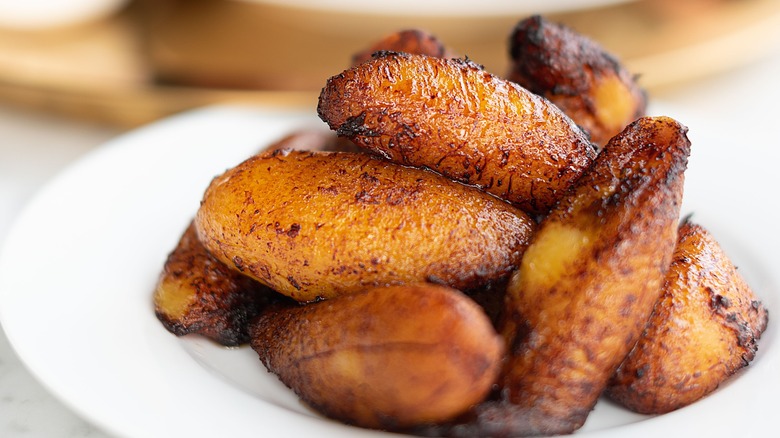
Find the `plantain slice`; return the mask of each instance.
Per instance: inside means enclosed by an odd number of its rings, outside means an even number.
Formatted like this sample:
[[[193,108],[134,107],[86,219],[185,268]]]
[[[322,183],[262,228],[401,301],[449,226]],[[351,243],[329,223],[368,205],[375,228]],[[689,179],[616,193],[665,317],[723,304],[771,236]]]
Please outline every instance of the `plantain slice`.
[[[660,295],[662,282],[670,263],[675,243],[685,170],[690,149],[686,128],[671,118],[640,118],[610,141],[593,166],[542,222],[525,253],[519,268],[507,285],[507,307],[501,330],[507,344],[507,356],[499,382],[499,395],[482,403],[452,424],[427,427],[414,433],[443,436],[522,436],[568,434],[581,427],[612,375],[638,339]]]
[[[429,32],[421,29],[405,29],[388,35],[373,44],[369,47],[358,52],[353,55],[352,65],[357,65],[370,59],[377,52],[388,51],[401,52],[413,54],[419,54],[443,58],[449,58],[457,56],[448,48],[435,36]]]
[[[277,300],[277,294],[270,289],[251,279],[229,268],[210,255],[198,239],[193,225],[189,224],[175,248],[168,256],[153,295],[155,314],[166,329],[178,336],[194,333],[207,337],[225,346],[235,346],[249,342],[248,322],[270,303]]]
[[[430,284],[365,289],[355,294],[301,306],[277,308],[265,312],[251,325],[252,345],[264,365],[311,406],[329,417],[365,427],[395,429],[422,423],[446,421],[484,398],[497,378],[504,349],[501,338],[479,306],[457,290]]]
[[[350,138],[358,145],[400,164],[428,168],[460,182],[477,186],[532,213],[545,213],[592,162],[595,152],[585,133],[554,105],[517,85],[486,72],[471,61],[389,52],[385,52],[328,80],[320,95],[318,107],[319,117],[340,135]]]
[[[663,295],[659,301],[641,339],[614,375],[606,391],[606,395],[631,410],[646,414],[662,414],[681,408],[711,393],[725,380],[754,359],[758,346],[757,342],[766,327],[768,319],[767,311],[710,232],[699,225],[686,221],[681,226],[672,264],[665,281]]]
[[[519,22],[513,30],[510,39],[510,52],[511,60],[508,78],[533,92],[548,99],[558,106],[578,124],[590,133],[592,142],[602,146],[628,124],[645,114],[647,103],[646,93],[636,79],[618,59],[604,50],[600,44],[564,25],[551,22],[540,16],[536,15]]]
[[[367,153],[290,151],[277,150],[252,157],[214,179],[206,191],[195,219],[198,234],[207,249],[225,264],[300,302],[308,302],[356,292],[366,287],[427,282],[442,284],[461,290],[475,289],[507,278],[515,268],[537,223],[521,210],[477,189],[459,184],[430,171],[397,165]]]
[[[669,117],[639,119],[610,141],[592,169],[542,223],[519,268],[508,284],[508,315],[503,332],[511,349],[502,381],[506,398],[513,408],[522,412],[521,434],[552,434],[569,433],[581,427],[612,375],[639,337],[660,295],[662,281],[670,263],[675,243],[685,170],[690,149],[686,128]]]

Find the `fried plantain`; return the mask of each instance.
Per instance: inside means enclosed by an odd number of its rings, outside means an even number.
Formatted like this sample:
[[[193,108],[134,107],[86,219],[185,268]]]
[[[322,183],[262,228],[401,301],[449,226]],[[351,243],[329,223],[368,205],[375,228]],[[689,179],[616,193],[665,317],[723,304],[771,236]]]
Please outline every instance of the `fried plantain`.
[[[758,346],[757,342],[767,325],[768,313],[711,233],[699,225],[687,221],[681,226],[672,264],[665,281],[663,295],[657,304],[642,337],[613,377],[605,394],[628,409],[644,414],[662,414],[685,406],[711,393],[724,381],[753,360]]]
[[[190,224],[181,237],[177,245],[167,258],[153,295],[153,301],[156,315],[166,329],[178,336],[194,333],[204,336],[226,346],[236,346],[248,342],[248,323],[264,308],[281,297],[269,288],[229,268],[208,253],[197,237],[194,226]]]
[[[272,151],[252,157],[213,180],[206,192],[196,217],[197,233],[209,251],[224,263],[266,284],[281,293],[302,302],[306,302],[356,292],[366,287],[426,282],[435,282],[463,290],[478,288],[507,277],[517,264],[536,226],[534,220],[521,210],[477,189],[459,184],[432,172],[398,165],[365,153]]]
[[[386,51],[402,52],[413,54],[419,54],[443,58],[447,58],[456,57],[455,53],[449,49],[434,35],[426,31],[419,29],[406,29],[388,35],[373,44],[369,47],[358,52],[353,55],[352,65],[356,65],[371,59],[374,53]]]
[[[532,213],[545,213],[592,162],[595,152],[585,133],[554,105],[517,85],[492,75],[473,62],[456,59],[443,59],[420,55],[386,52],[327,80],[319,99],[318,114],[338,134],[350,138],[358,145],[400,164],[428,168],[460,182],[477,186]]]
[[[497,377],[504,348],[502,340],[480,307],[465,295],[453,289],[430,284],[368,289],[355,294],[300,306],[280,308],[265,312],[251,325],[252,339],[251,343],[264,365],[310,405],[327,416],[365,427],[395,429],[422,423],[445,421],[462,412],[485,397]]]
[[[537,15],[519,22],[513,30],[510,39],[510,69],[507,78],[535,93],[548,99],[558,106],[579,125],[589,132],[593,142],[602,146],[628,124],[645,114],[647,103],[646,93],[636,79],[616,57],[608,53],[600,44],[564,25],[551,22]]]
[[[523,409],[522,434],[550,434],[569,433],[581,427],[610,378],[639,337],[660,295],[662,281],[670,263],[675,243],[685,170],[690,150],[685,128],[672,118],[641,118],[610,141],[592,168],[544,221],[508,286],[508,314],[503,332],[511,349],[502,382],[509,404]]]
[[[610,378],[638,339],[661,292],[661,285],[674,249],[685,170],[690,149],[686,128],[671,118],[640,118],[610,141],[593,166],[542,222],[507,288],[507,307],[501,330],[507,344],[507,356],[499,382],[499,396],[478,405],[453,424],[428,427],[420,432],[430,435],[453,436],[520,436],[568,434],[582,426]]]

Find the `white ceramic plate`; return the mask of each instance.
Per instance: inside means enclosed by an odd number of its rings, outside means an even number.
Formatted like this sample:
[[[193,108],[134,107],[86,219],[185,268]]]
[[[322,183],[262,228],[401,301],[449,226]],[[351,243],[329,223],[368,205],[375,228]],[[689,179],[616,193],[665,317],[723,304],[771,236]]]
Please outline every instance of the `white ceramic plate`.
[[[323,419],[305,407],[264,368],[249,348],[226,349],[196,337],[177,338],[166,331],[153,315],[151,293],[165,258],[195,212],[201,195],[211,178],[276,139],[300,127],[325,127],[314,115],[235,107],[215,107],[188,113],[135,131],[99,148],[58,176],[29,204],[10,233],[0,259],[0,318],[10,341],[26,365],[55,394],[82,415],[113,434],[139,437],[204,436],[316,436],[321,437],[382,436],[386,434],[345,426]],[[580,433],[604,436],[712,435],[763,434],[776,424],[775,400],[780,390],[780,356],[775,326],[771,321],[756,359],[750,367],[711,396],[687,408],[657,418],[631,414],[602,399]],[[731,165],[722,144],[694,150],[687,178],[685,213],[693,211],[697,220],[715,233],[771,310],[779,309],[777,274],[769,271],[778,261],[778,238],[761,230],[772,230],[772,218],[762,212],[758,196],[742,192],[759,178]],[[754,212],[747,228],[743,209],[725,209],[722,200],[742,199]],[[724,165],[732,179],[723,181]]]
[[[417,15],[448,17],[457,16],[494,16],[506,14],[529,13],[548,13],[579,10],[620,3],[624,3],[633,0],[490,0],[470,1],[448,0],[377,0],[373,1],[357,0],[241,0],[252,2],[273,4],[310,10],[377,15]]]

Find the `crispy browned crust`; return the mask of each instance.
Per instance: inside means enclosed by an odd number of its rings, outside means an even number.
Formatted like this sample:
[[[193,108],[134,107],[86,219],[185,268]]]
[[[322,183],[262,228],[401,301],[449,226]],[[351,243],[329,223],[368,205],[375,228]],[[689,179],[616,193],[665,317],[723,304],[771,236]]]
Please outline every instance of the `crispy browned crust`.
[[[369,47],[354,54],[352,60],[352,65],[356,65],[371,59],[374,54],[378,52],[387,51],[401,52],[413,54],[419,54],[443,58],[455,57],[456,55],[450,50],[435,36],[429,32],[419,29],[406,29],[388,35],[373,44]]]
[[[488,73],[471,61],[387,52],[329,79],[320,96],[318,110],[320,117],[340,135],[350,138],[357,144],[400,164],[429,168],[457,181],[477,186],[532,213],[546,212],[591,163],[596,154],[585,134],[554,105],[518,86]]]
[[[508,276],[517,264],[536,226],[535,221],[521,210],[477,189],[459,184],[429,171],[401,166],[364,153],[277,151],[252,157],[214,180],[206,192],[196,218],[198,234],[210,252],[224,263],[299,301],[306,302],[355,292],[369,286],[433,282],[464,290],[477,288]]]
[[[604,50],[602,46],[593,40],[563,25],[549,21],[540,16],[533,16],[519,22],[513,30],[510,39],[510,50],[511,62],[508,78],[535,93],[545,97],[557,105],[579,125],[589,132],[594,143],[603,145],[627,125],[645,114],[647,102],[646,93],[639,85],[635,77],[622,65],[618,59]]]
[[[606,392],[609,397],[632,410],[646,414],[662,414],[690,404],[715,390],[722,382],[754,359],[758,346],[758,341],[768,322],[768,312],[712,235],[699,225],[686,221],[680,228],[679,237],[672,264],[664,285],[664,293],[658,303],[642,337],[613,377]]]
[[[248,342],[248,321],[257,315],[269,302],[278,300],[276,293],[257,282],[229,268],[209,254],[197,238],[193,224],[186,229],[175,248],[168,256],[154,292],[155,314],[166,329],[178,336],[190,334],[199,334],[226,346],[235,346]],[[174,305],[176,303],[183,303],[184,309]],[[178,299],[170,297],[180,295]]]
[[[685,170],[690,149],[686,128],[669,117],[639,119],[610,141],[591,169],[543,222],[520,267],[508,287],[508,316],[504,334],[511,347],[503,379],[504,395],[514,408],[525,408],[522,434],[552,434],[569,433],[581,427],[613,373],[639,337],[656,301],[674,249]],[[547,247],[544,240],[555,236],[563,227],[581,233],[580,240],[557,261],[549,259],[549,253],[558,254],[559,249]],[[541,263],[561,263],[561,269],[539,267]]]
[[[508,354],[501,377],[499,398],[478,405],[457,424],[430,428],[427,432],[448,436],[522,436],[568,434],[582,426],[608,381],[639,337],[660,295],[662,281],[670,263],[675,243],[685,168],[690,147],[685,127],[670,118],[641,118],[608,144],[591,169],[543,221],[528,248],[518,271],[512,277],[507,288],[507,312],[502,331],[506,340]]]
[[[504,349],[503,342],[479,306],[458,291],[437,285],[422,284],[363,290],[355,294],[300,306],[275,309],[264,313],[251,326],[252,338],[251,345],[265,366],[291,388],[307,403],[327,416],[349,423],[372,428],[397,429],[422,423],[447,421],[484,398],[497,378]]]

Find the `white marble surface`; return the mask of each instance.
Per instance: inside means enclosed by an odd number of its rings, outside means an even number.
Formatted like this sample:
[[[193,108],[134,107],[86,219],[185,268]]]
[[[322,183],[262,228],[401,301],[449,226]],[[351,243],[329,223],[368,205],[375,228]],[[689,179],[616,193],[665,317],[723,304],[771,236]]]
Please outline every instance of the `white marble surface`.
[[[7,233],[13,220],[25,203],[44,183],[61,169],[104,141],[120,133],[112,128],[19,110],[0,104],[0,245]],[[736,149],[749,142],[753,150],[780,147],[776,134],[777,102],[780,102],[780,87],[777,80],[780,75],[780,52],[761,61],[727,73],[651,96],[684,113],[695,114],[698,118],[707,120],[711,135],[716,135],[734,144]],[[78,414],[54,398],[25,368],[13,351],[4,335],[0,332],[0,437],[16,438],[21,437],[105,437],[104,433],[84,419],[89,413]],[[766,42],[780,47],[780,42]]]

